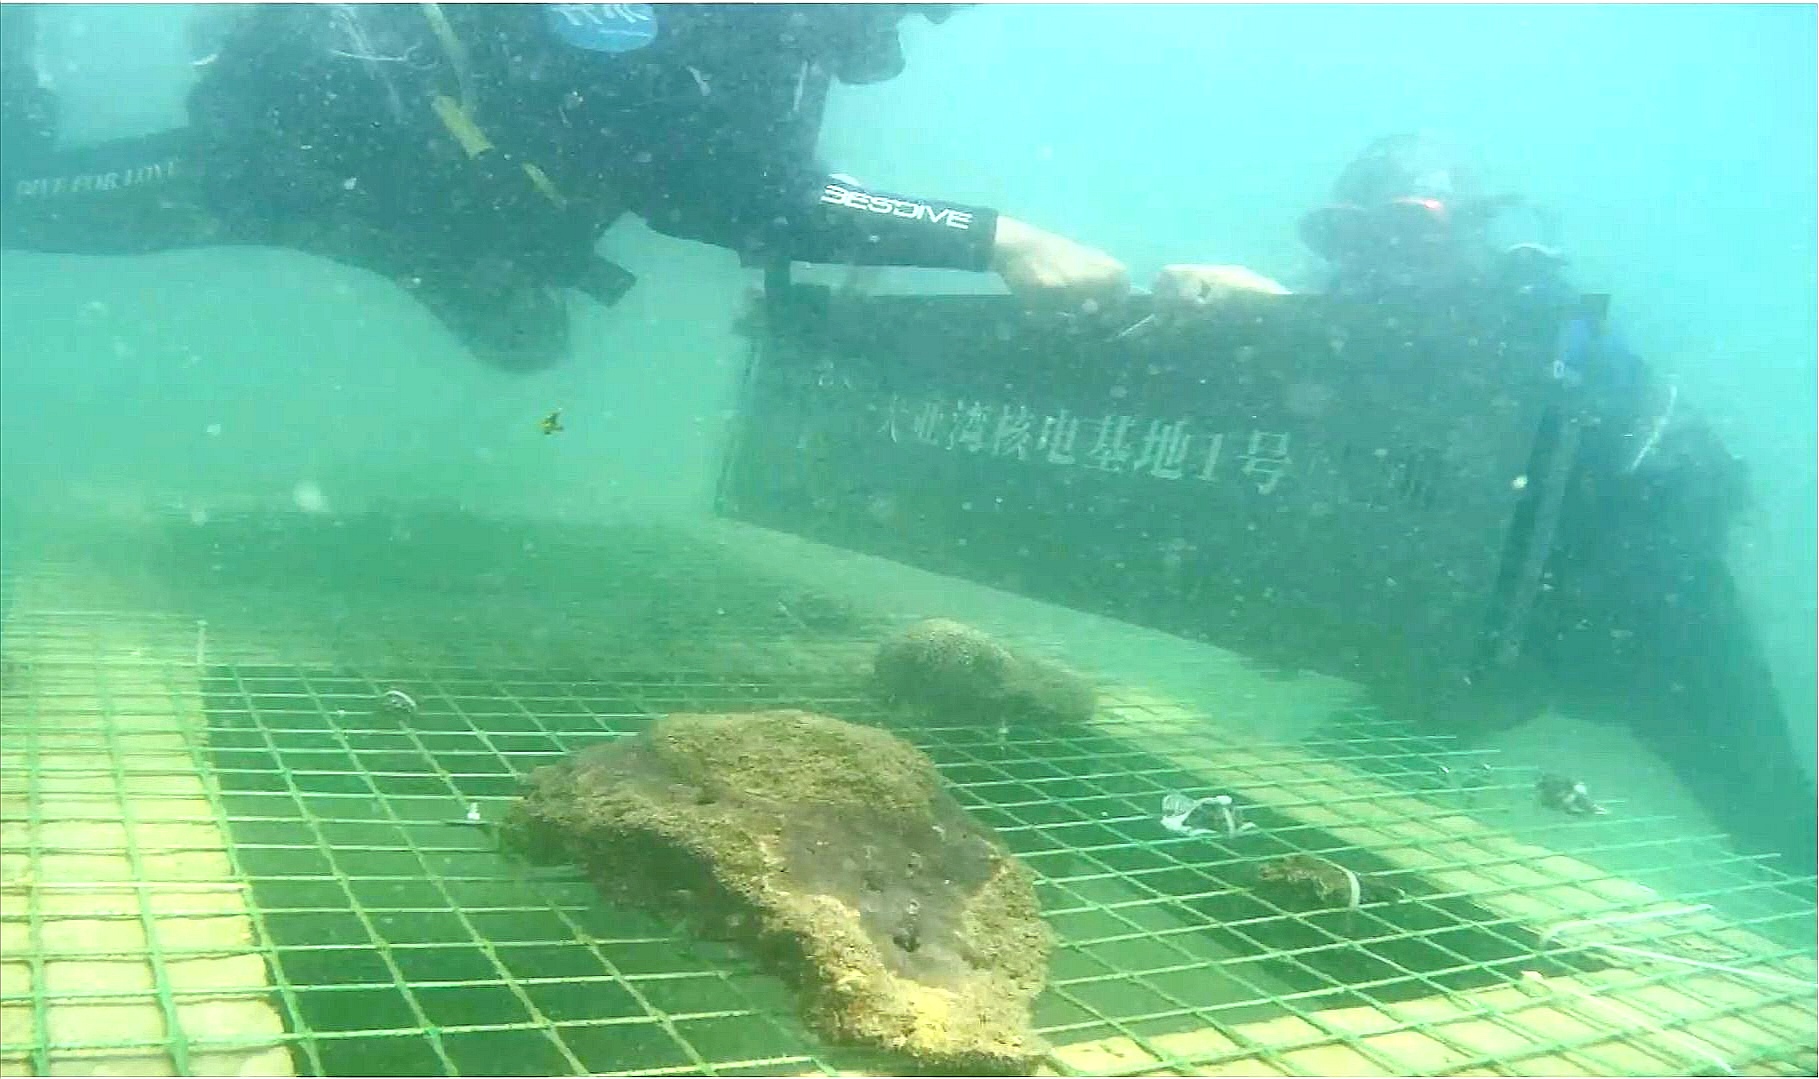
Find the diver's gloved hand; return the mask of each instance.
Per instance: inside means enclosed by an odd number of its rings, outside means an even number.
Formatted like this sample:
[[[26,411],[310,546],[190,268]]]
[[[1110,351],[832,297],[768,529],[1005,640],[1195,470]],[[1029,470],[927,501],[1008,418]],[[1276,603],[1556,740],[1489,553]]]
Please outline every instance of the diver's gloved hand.
[[[1107,254],[1058,235],[1001,215],[997,222],[991,266],[1015,295],[1032,307],[1071,311],[1104,310],[1124,300],[1131,289],[1127,267]]]
[[[1165,267],[1158,273],[1152,289],[1156,310],[1171,313],[1183,313],[1209,308],[1235,295],[1242,294],[1286,295],[1291,291],[1275,280],[1242,266],[1178,264]]]

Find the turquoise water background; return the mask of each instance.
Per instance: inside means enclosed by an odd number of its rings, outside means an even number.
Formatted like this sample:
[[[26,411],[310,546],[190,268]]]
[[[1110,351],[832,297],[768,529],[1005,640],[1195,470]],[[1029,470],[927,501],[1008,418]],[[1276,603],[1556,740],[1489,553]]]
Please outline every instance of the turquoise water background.
[[[1233,262],[1296,282],[1311,270],[1293,227],[1350,156],[1378,134],[1419,127],[1440,130],[1480,152],[1493,182],[1554,206],[1580,283],[1615,294],[1615,317],[1647,360],[1678,379],[1684,402],[1705,412],[1752,469],[1757,503],[1739,528],[1733,564],[1756,613],[1808,767],[1813,749],[1815,622],[1815,37],[1811,6],[1283,6],[1007,5],[968,10],[941,27],[907,24],[908,72],[890,84],[836,93],[823,143],[832,164],[884,188],[984,202],[1114,252],[1144,281],[1170,261]],[[305,512],[419,501],[559,517],[706,512],[746,346],[729,328],[752,281],[728,253],[668,241],[630,223],[608,236],[606,250],[641,274],[643,284],[614,312],[578,305],[575,361],[549,374],[515,378],[482,369],[422,310],[378,278],[280,251],[203,251],[124,260],[5,254],[0,269],[0,529],[15,544],[36,514],[74,503],[139,514],[177,506],[199,519],[250,505],[295,506]],[[154,122],[177,102],[157,49],[176,40],[173,9],[88,9],[80,48],[94,82],[77,110],[99,135]],[[560,406],[568,429],[559,439],[538,434],[536,419]]]

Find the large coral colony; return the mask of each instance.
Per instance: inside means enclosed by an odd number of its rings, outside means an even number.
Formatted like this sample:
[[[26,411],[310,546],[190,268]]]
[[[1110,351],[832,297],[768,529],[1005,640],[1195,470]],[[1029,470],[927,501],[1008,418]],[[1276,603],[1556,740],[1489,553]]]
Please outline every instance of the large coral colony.
[[[578,863],[608,897],[648,909],[704,936],[730,940],[797,988],[806,1022],[833,1042],[901,1054],[921,1070],[1026,1073],[1041,1050],[1030,1024],[1030,1004],[1046,982],[1051,936],[1041,917],[1032,875],[991,831],[965,814],[924,754],[892,732],[798,710],[743,714],[666,716],[638,736],[597,746],[535,773],[504,825],[507,846],[536,861]],[[1054,664],[1026,657],[959,623],[935,620],[913,626],[878,649],[873,674],[876,693],[895,708],[924,717],[973,724],[1083,721],[1092,715],[1093,690],[1082,678]]]

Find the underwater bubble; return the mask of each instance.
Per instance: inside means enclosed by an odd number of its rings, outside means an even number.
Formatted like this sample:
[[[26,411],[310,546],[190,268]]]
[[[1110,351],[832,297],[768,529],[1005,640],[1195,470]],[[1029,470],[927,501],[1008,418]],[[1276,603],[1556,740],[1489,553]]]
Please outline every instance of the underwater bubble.
[[[305,513],[316,514],[324,514],[330,512],[328,499],[319,485],[312,481],[305,480],[299,482],[293,489],[292,495],[294,504]]]

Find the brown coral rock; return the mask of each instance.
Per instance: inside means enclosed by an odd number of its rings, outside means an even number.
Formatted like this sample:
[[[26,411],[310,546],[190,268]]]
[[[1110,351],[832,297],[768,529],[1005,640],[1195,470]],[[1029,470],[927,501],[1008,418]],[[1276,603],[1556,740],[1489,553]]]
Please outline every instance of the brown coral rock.
[[[961,723],[999,725],[1015,722],[1058,724],[1090,721],[1096,706],[1094,689],[1082,676],[1052,661],[1015,652],[975,628],[948,619],[934,619],[916,623],[880,646],[874,661],[874,682],[882,697],[925,714]]]
[[[1040,1050],[1029,1028],[1029,1003],[1043,986],[1049,941],[1028,871],[946,793],[931,763],[917,749],[885,732],[801,711],[724,716],[678,715],[660,720],[641,736],[592,748],[559,765],[539,769],[505,825],[508,843],[539,859],[577,861],[609,896],[692,921],[704,932],[742,942],[757,959],[801,988],[806,1020],[834,1041],[906,1054],[920,1067],[951,1071],[1024,1072]]]

